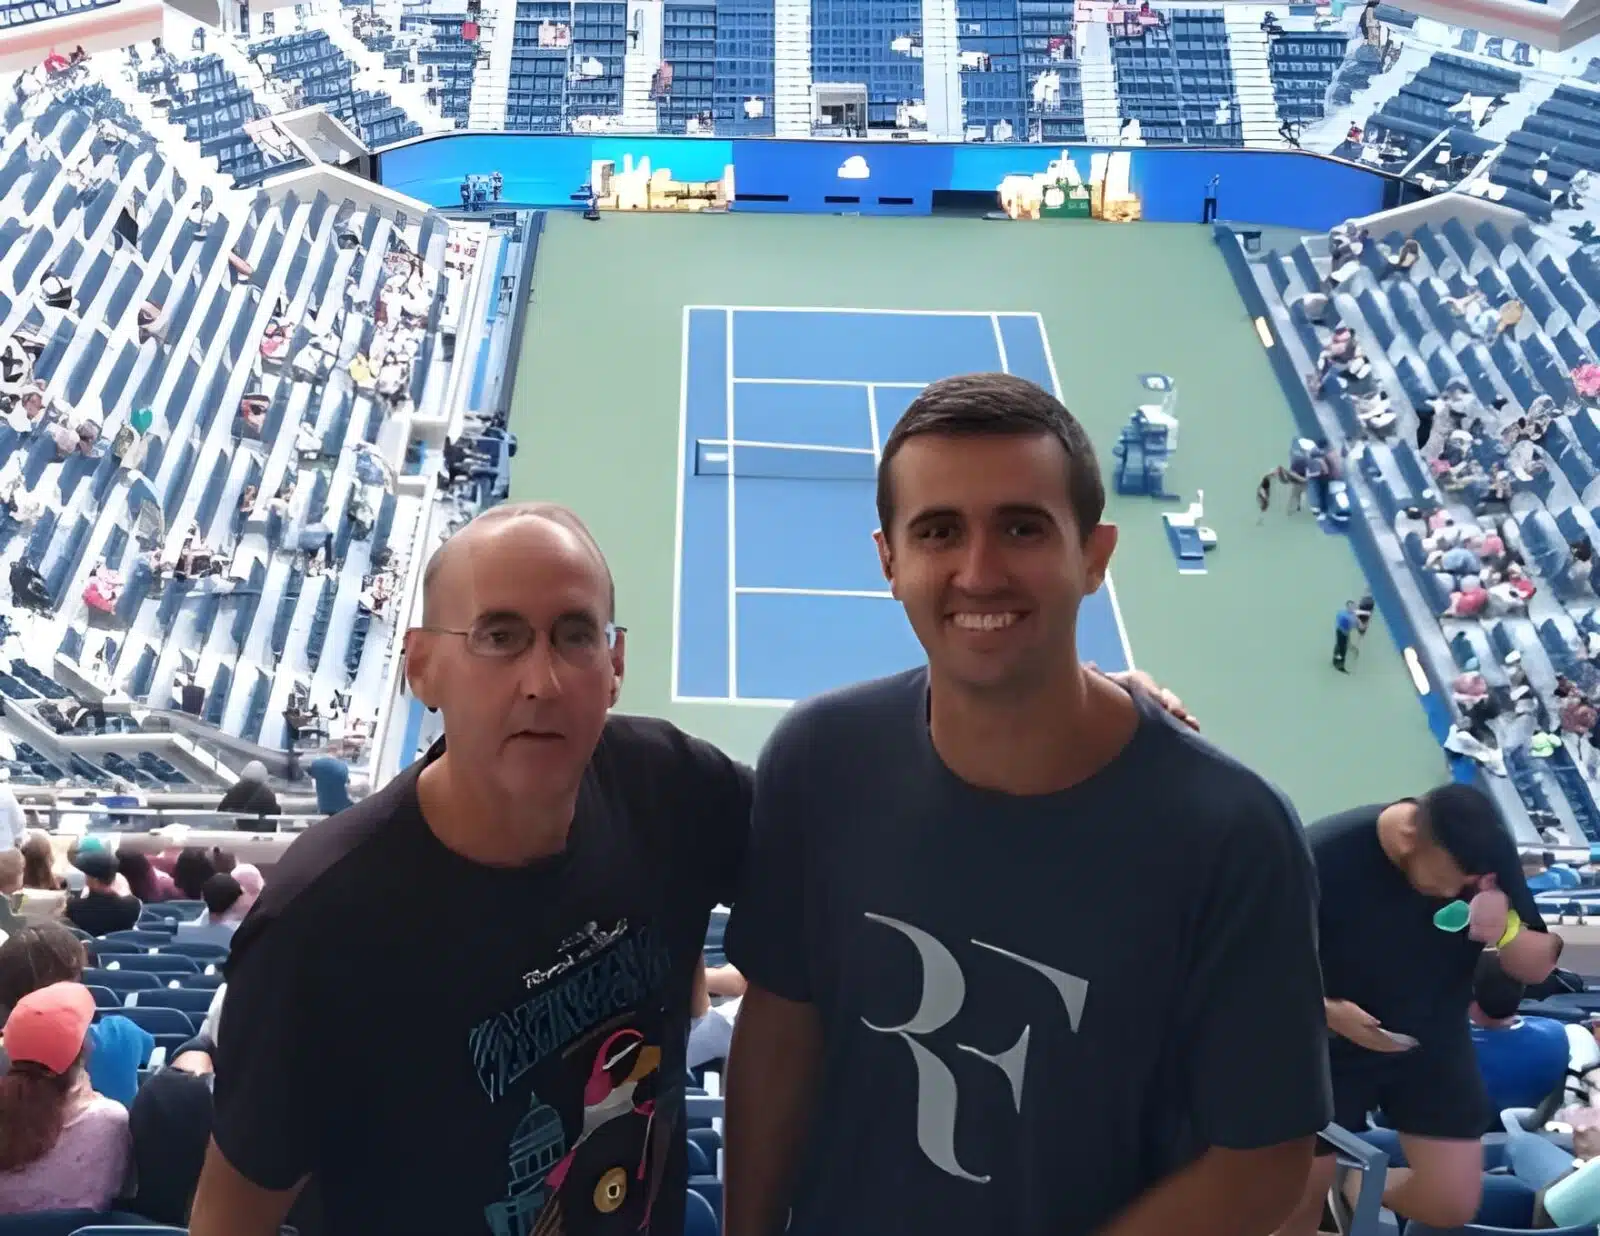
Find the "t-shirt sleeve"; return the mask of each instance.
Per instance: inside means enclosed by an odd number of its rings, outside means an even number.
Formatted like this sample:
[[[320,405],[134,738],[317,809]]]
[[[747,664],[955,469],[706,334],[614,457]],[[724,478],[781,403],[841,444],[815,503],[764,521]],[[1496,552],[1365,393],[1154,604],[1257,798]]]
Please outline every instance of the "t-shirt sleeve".
[[[1205,1145],[1240,1150],[1262,1148],[1316,1133],[1332,1118],[1325,1011],[1317,947],[1317,892],[1315,874],[1297,816],[1275,797],[1240,804],[1242,815],[1221,847],[1198,921],[1179,1032],[1188,1046],[1181,1073],[1187,1080],[1195,1129]]]
[[[694,760],[698,767],[694,791],[685,807],[695,824],[700,867],[708,876],[710,894],[718,904],[732,905],[737,895],[749,845],[753,788],[753,771],[708,743],[691,738]]]
[[[724,947],[730,962],[751,982],[779,996],[796,1002],[809,1002],[812,994],[805,942],[805,846],[806,796],[795,768],[797,747],[802,740],[799,715],[791,712],[768,740],[755,772],[750,845],[742,884],[725,933]]]
[[[316,1157],[317,1052],[306,1010],[318,1006],[307,967],[316,950],[302,945],[292,921],[254,918],[237,931],[228,968],[227,1025],[214,1054],[214,1139],[227,1161],[252,1183],[269,1190],[291,1189],[312,1167]]]

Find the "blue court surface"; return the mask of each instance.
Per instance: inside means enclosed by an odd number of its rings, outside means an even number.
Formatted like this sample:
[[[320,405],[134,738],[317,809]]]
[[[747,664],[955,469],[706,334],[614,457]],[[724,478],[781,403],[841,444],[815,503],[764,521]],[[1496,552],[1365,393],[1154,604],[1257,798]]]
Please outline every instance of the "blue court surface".
[[[889,674],[923,662],[922,650],[883,580],[874,546],[876,466],[884,439],[923,385],[948,375],[978,371],[1016,373],[1060,394],[1043,324],[1037,314],[688,306],[684,311],[673,689],[675,701],[782,705],[860,679]],[[1079,622],[1080,653],[1108,670],[1128,667],[1131,658],[1110,581],[1084,603]]]

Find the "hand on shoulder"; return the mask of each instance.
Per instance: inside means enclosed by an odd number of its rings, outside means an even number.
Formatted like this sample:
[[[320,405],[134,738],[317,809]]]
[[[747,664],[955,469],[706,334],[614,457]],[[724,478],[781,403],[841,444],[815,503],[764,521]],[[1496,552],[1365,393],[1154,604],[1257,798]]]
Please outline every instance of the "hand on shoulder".
[[[1201,728],[1197,718],[1188,712],[1179,696],[1170,690],[1163,687],[1148,673],[1138,670],[1111,672],[1101,671],[1095,663],[1089,662],[1084,668],[1100,674],[1129,693],[1139,692],[1154,700],[1165,712],[1195,732]]]

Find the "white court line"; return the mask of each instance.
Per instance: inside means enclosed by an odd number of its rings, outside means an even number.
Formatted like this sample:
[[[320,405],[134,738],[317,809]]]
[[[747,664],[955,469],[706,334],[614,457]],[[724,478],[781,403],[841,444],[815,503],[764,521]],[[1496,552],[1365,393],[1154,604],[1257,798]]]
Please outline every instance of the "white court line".
[[[823,452],[833,454],[875,454],[872,448],[786,442],[775,442],[735,439],[731,441],[714,439],[698,439],[701,446],[731,448],[758,448],[776,450]]]
[[[1127,630],[1119,604],[1111,573],[1107,571],[1104,584],[1111,607],[1127,668],[1131,670],[1136,667]],[[1053,390],[1058,400],[1063,400],[1058,374],[1051,350],[1048,333],[1041,316],[1034,314],[1042,343]]]
[[[905,381],[874,381],[840,380],[809,378],[735,377],[734,382],[739,385],[817,386],[855,388],[879,386],[883,387],[922,390],[928,383]]]
[[[875,389],[874,385],[867,385],[867,397],[871,448],[875,466],[881,463],[881,454],[882,450]]]
[[[778,708],[785,709],[790,707],[797,701],[783,699],[688,696],[674,694],[671,698],[672,704],[711,705],[726,707]]]
[[[691,313],[686,307],[682,315],[681,367],[677,457],[677,496],[674,537],[674,577],[671,619],[670,668],[670,689],[675,692],[679,686],[680,658],[682,578],[683,572],[685,477],[690,465],[686,457],[688,370]]]
[[[738,698],[738,666],[736,567],[736,487],[731,450],[727,478],[727,619],[728,663],[727,690],[730,698]],[[726,390],[725,427],[727,442],[736,441],[734,418],[734,333],[732,312],[725,312],[726,344],[725,367]]]
[[[801,313],[948,317],[975,317],[980,318],[1004,311],[875,308],[831,306],[785,306],[725,305],[694,305],[687,308],[759,313]]]
[[[999,358],[1001,372],[1009,374],[1009,360],[1000,323],[1000,315],[992,312],[989,316],[992,327]]]
[[[740,595],[766,595],[830,597],[884,599],[892,599],[892,594],[886,590],[843,590],[795,587],[755,586],[739,586],[736,591]]]

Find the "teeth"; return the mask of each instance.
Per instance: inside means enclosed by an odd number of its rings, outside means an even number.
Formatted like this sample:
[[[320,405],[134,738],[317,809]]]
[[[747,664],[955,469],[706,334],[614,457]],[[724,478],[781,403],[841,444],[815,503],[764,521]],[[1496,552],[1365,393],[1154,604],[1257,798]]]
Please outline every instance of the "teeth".
[[[958,627],[971,630],[997,630],[1007,628],[1016,622],[1019,615],[1013,612],[1005,613],[958,613],[953,616],[953,621]]]

